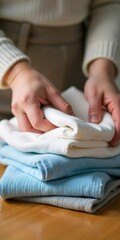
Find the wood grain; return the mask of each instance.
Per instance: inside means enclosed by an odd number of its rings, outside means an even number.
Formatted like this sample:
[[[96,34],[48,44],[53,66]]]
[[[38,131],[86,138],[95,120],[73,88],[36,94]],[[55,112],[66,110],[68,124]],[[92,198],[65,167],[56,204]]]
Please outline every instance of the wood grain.
[[[119,240],[120,238],[120,195],[95,214],[89,214],[50,206],[46,205],[20,202],[9,200],[11,201],[5,201],[0,198],[0,240],[49,240],[108,240]],[[4,168],[3,166],[0,166],[0,175],[2,175]]]

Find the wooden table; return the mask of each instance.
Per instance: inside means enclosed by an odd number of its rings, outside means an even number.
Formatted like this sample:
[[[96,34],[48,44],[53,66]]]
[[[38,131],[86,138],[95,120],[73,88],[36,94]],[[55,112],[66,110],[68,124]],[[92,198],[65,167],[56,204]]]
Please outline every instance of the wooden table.
[[[91,214],[54,207],[46,205],[37,204],[20,202],[14,201],[8,201],[0,200],[0,240],[49,240],[97,240],[120,240],[120,195],[95,214]],[[1,176],[4,170],[4,169],[1,165],[0,171]]]

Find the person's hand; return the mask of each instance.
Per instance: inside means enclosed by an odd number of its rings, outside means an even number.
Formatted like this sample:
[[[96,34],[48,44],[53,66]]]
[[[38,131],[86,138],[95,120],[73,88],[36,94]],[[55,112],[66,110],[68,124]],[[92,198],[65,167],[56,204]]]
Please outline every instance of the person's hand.
[[[24,61],[25,62],[20,62],[14,65],[6,75],[4,80],[8,86],[12,89],[12,101],[11,108],[13,115],[17,117],[18,124],[20,131],[41,132],[46,132],[54,128],[55,128],[55,126],[45,119],[44,116],[42,109],[42,106],[49,105],[49,104],[62,111],[69,114],[73,114],[71,106],[62,98],[59,92],[55,87],[47,78],[37,71],[32,68],[29,63]]]
[[[89,77],[85,84],[84,93],[89,103],[89,121],[93,123],[99,123],[102,119],[102,109],[104,108],[110,113],[111,113],[115,126],[115,133],[114,137],[110,143],[111,146],[116,146],[120,138],[120,93],[115,84],[115,80],[116,70],[113,64],[108,60],[103,59],[99,59],[91,63],[89,67]]]

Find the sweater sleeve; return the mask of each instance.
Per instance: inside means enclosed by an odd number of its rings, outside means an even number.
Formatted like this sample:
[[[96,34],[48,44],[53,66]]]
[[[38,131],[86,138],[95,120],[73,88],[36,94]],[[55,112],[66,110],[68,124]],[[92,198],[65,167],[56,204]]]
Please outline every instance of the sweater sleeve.
[[[108,59],[114,63],[116,67],[118,73],[120,73],[120,33],[119,29],[120,21],[120,0],[116,1],[117,0],[93,0],[91,6],[91,12],[90,17],[88,23],[88,28],[86,37],[85,50],[82,68],[83,72],[86,77],[88,77],[88,66],[92,61],[96,59],[103,58]]]
[[[0,32],[0,88],[8,88],[8,87],[3,80],[5,75],[10,68],[16,63],[22,60],[26,60],[29,61],[29,58],[22,52],[13,44],[12,40],[11,40],[5,36],[4,32],[1,29]]]

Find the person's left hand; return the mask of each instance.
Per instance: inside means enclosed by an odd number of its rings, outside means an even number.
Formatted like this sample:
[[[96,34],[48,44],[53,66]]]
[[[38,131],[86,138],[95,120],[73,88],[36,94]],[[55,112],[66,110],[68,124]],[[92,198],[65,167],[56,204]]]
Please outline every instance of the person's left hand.
[[[89,121],[93,123],[99,123],[102,119],[102,113],[103,113],[102,109],[104,108],[110,113],[111,113],[115,126],[115,134],[113,138],[110,143],[111,146],[115,146],[117,145],[120,138],[120,93],[116,86],[115,82],[115,78],[116,72],[113,63],[108,60],[104,59],[98,59],[91,63],[89,67],[89,77],[85,85],[84,92],[85,96],[89,103]]]

